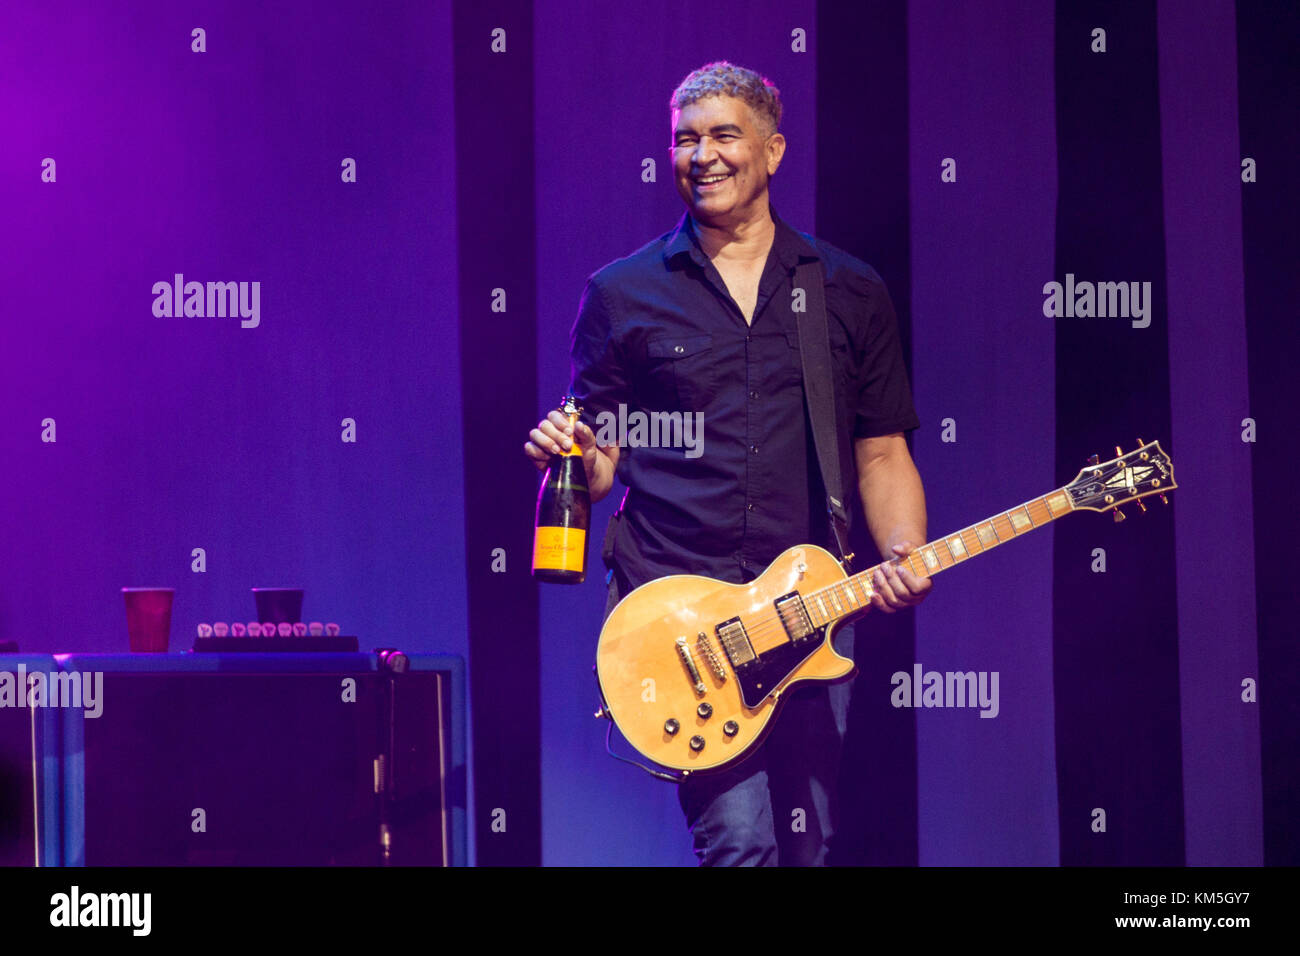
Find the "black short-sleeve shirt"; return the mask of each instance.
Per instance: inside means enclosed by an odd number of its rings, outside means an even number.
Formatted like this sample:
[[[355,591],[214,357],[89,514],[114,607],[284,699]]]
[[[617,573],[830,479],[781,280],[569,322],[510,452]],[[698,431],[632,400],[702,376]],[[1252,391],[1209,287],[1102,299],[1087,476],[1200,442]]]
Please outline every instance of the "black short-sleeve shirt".
[[[670,573],[697,573],[737,583],[751,579],[787,548],[808,542],[831,549],[824,493],[805,407],[792,281],[797,264],[808,259],[821,259],[840,424],[854,438],[882,436],[918,427],[899,340],[896,315],[883,281],[869,265],[825,242],[794,230],[771,209],[776,234],[762,274],[752,324],[747,324],[721,276],[700,247],[688,212],[670,232],[589,276],[571,336],[572,390],[583,407],[583,421],[605,440],[621,445],[617,475],[628,490],[614,560],[624,590]],[[857,498],[852,454],[842,463],[846,498]]]

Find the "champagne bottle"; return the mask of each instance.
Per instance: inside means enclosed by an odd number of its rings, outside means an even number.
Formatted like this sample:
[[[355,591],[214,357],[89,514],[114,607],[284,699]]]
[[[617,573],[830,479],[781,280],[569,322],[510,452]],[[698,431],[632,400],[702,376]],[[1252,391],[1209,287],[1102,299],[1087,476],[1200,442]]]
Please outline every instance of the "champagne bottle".
[[[581,411],[573,395],[565,395],[560,407],[575,432],[570,450],[552,456],[539,492],[536,511],[533,562],[533,574],[538,580],[556,583],[578,584],[585,580],[586,550],[590,513],[590,496],[581,452],[577,443],[576,427]]]

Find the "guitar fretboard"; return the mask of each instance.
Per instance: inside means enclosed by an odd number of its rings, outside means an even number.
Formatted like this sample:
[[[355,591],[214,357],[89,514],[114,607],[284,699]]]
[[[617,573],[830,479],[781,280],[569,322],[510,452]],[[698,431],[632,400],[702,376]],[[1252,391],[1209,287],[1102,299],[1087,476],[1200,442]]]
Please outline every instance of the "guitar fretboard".
[[[1058,488],[1050,493],[919,547],[902,560],[917,576],[931,576],[1043,526],[1076,509],[1065,488]],[[819,627],[863,610],[869,606],[874,593],[873,576],[885,564],[878,564],[848,577],[845,581],[803,595],[804,603],[813,624]]]

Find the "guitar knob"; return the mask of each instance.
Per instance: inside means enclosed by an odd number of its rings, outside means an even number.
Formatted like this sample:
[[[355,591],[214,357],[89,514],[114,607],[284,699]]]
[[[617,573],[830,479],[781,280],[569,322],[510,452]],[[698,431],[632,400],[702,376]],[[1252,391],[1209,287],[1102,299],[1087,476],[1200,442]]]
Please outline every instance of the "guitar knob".
[[[1116,524],[1125,520],[1126,516],[1117,506],[1114,510],[1114,520]]]
[[[691,750],[698,753],[704,749],[705,741],[703,737],[695,734],[690,740],[689,745]]]
[[[674,735],[679,732],[680,726],[679,721],[673,717],[665,721],[664,728],[665,732],[670,735]]]
[[[697,715],[703,719],[708,719],[713,714],[713,709],[710,703],[706,702],[701,702],[697,708]]]
[[[739,724],[733,720],[729,720],[724,724],[723,729],[724,734],[728,737],[733,737],[739,732]]]

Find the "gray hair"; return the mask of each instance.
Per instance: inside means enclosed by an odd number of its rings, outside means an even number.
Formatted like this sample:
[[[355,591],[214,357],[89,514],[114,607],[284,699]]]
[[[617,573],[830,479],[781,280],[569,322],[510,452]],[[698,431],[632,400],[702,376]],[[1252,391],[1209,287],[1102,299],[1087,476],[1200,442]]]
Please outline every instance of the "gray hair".
[[[710,63],[690,73],[675,90],[670,99],[670,108],[679,110],[696,101],[711,96],[722,95],[740,99],[750,106],[757,121],[760,133],[765,139],[777,132],[783,112],[779,91],[771,81],[755,72],[723,60]]]

